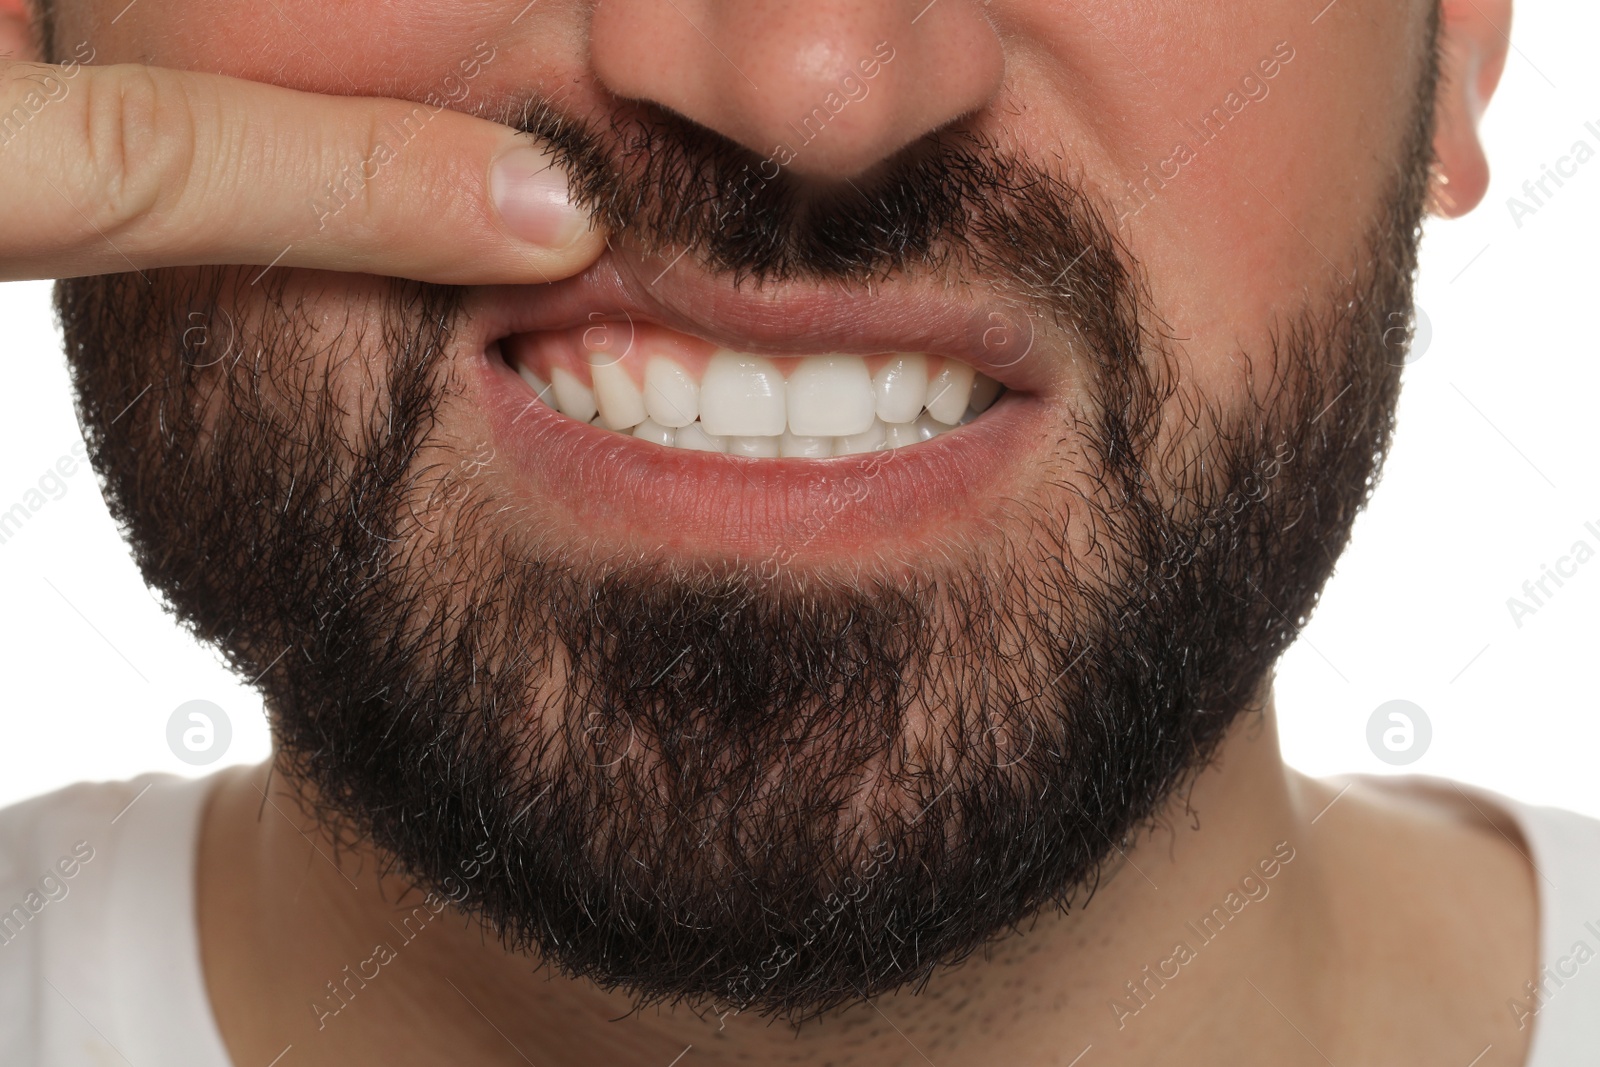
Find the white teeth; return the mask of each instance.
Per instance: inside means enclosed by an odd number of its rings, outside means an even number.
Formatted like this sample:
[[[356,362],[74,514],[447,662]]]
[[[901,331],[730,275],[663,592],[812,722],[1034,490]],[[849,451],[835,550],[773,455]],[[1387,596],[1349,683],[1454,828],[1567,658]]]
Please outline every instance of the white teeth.
[[[969,365],[952,360],[946,360],[942,368],[929,384],[926,405],[927,413],[948,427],[959,422],[968,405],[974,382],[974,369]]]
[[[864,432],[846,436],[840,436],[835,443],[834,455],[847,455],[878,450],[886,446],[886,428],[882,421],[875,418]]]
[[[898,448],[918,443],[923,440],[918,431],[918,424],[914,422],[885,425],[885,448]]]
[[[727,438],[727,454],[757,458],[774,458],[780,455],[780,438],[768,436],[739,436]]]
[[[822,458],[853,455],[921,443],[975,419],[1005,391],[998,382],[957,361],[938,359],[938,373],[929,381],[929,357],[917,353],[890,355],[875,375],[868,373],[865,358],[846,355],[818,355],[795,360],[787,381],[774,361],[744,353],[718,349],[709,359],[699,382],[677,360],[657,355],[645,363],[643,388],[636,384],[628,364],[590,352],[587,380],[562,366],[551,367],[549,382],[517,360],[515,368],[537,398],[572,418],[663,446],[757,458]]]
[[[625,367],[613,358],[608,362],[596,362],[591,365],[593,391],[602,421],[611,430],[625,430],[642,423],[647,415],[642,394]]]
[[[532,387],[537,399],[553,407],[556,406],[552,391],[552,387],[533,372],[520,364],[516,368],[520,376]]]
[[[786,382],[788,428],[796,434],[814,436],[846,436],[866,432],[873,424],[876,401],[872,380],[862,359],[848,356],[813,356],[800,360]]]
[[[990,406],[998,396],[1002,388],[999,382],[979,372],[975,377],[969,404],[972,411],[981,414]]]
[[[764,358],[719,349],[710,359],[701,383],[700,420],[706,432],[714,435],[777,436],[784,431],[787,419],[784,380],[776,365]]]
[[[552,385],[557,405],[562,413],[580,421],[589,422],[594,418],[598,410],[594,393],[590,387],[564,368],[557,367],[552,370]]]
[[[700,386],[680,364],[664,357],[653,357],[646,364],[644,383],[644,403],[650,418],[664,427],[681,427],[693,422],[700,416]]]
[[[833,439],[828,437],[798,436],[786,430],[779,440],[779,455],[784,457],[803,458],[826,458],[833,454]]]
[[[633,436],[660,445],[671,446],[675,444],[676,432],[674,428],[664,426],[653,420],[647,418],[632,429]]]
[[[919,354],[893,356],[873,377],[873,385],[876,396],[876,414],[884,423],[899,423],[913,421],[924,407],[927,398],[928,382],[925,356]]]
[[[675,446],[682,449],[722,453],[728,450],[727,444],[722,437],[706,433],[701,424],[697,422],[676,430]]]

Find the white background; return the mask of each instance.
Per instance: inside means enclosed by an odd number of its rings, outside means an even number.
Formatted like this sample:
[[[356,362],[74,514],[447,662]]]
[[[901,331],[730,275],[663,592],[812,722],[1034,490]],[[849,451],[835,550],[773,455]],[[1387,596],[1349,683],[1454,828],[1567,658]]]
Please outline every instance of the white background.
[[[1600,152],[1599,6],[1546,0],[1520,9],[1504,83],[1483,125],[1495,178],[1483,207],[1461,222],[1430,221],[1418,294],[1433,336],[1406,374],[1399,435],[1374,505],[1364,516],[1312,622],[1281,664],[1277,694],[1284,750],[1291,763],[1314,774],[1392,771],[1367,746],[1367,722],[1380,703],[1401,698],[1423,707],[1433,727],[1432,745],[1406,770],[1463,779],[1528,800],[1600,814],[1600,738],[1594,654],[1600,627],[1600,557],[1584,566],[1518,628],[1506,603],[1581,538],[1600,552],[1600,489],[1595,472],[1600,353],[1595,331],[1600,289],[1595,240],[1600,231],[1600,157],[1586,164],[1518,227],[1506,202],[1583,139]],[[152,768],[195,774],[166,747],[167,719],[186,700],[209,699],[227,710],[234,736],[223,763],[263,760],[270,744],[259,698],[173,624],[141,582],[85,466],[0,551],[0,805],[79,779],[126,777]],[[4,419],[0,419],[0,513],[12,507],[79,439],[46,283],[0,284],[0,363],[6,375]]]

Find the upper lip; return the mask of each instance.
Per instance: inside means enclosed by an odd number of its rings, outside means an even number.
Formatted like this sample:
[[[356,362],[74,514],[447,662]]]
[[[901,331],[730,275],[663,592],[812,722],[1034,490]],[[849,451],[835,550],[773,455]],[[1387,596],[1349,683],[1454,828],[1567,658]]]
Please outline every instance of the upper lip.
[[[712,275],[691,264],[687,256],[663,270],[667,261],[611,250],[578,276],[548,284],[489,287],[483,293],[484,344],[513,334],[570,328],[603,321],[632,321],[654,323],[705,339],[721,347],[764,355],[801,355],[833,352],[866,355],[888,352],[925,352],[965,361],[1010,389],[1044,393],[1059,370],[1039,350],[1044,338],[1035,336],[1035,318],[1012,304],[974,294],[969,287],[894,278],[855,287],[839,283],[785,282],[735,288],[725,277]]]

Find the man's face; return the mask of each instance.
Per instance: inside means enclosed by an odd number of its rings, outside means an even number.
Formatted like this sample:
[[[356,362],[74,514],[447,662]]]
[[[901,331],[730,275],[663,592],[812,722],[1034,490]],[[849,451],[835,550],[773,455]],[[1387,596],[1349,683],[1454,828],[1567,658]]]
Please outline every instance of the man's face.
[[[1346,0],[1323,16],[1299,3],[942,3],[883,11],[819,5],[396,3],[171,3],[117,15],[112,3],[66,3],[53,28],[58,52],[93,34],[99,56],[240,75],[317,91],[410,97],[519,124],[551,141],[612,236],[610,253],[581,277],[549,286],[444,290],[364,276],[210,268],[63,283],[59,298],[94,454],[147,577],[267,692],[283,766],[331,821],[369,837],[409,875],[432,886],[487,854],[464,902],[518,949],[645,998],[699,998],[804,1014],[918,978],[1050,903],[1081,902],[1109,855],[1203,765],[1240,711],[1259,705],[1273,664],[1332,567],[1388,439],[1426,169],[1434,71],[1431,6]],[[935,389],[977,371],[1005,391],[855,454],[783,457],[764,423],[718,433],[817,372],[817,419],[839,418],[895,353],[922,354]],[[650,360],[673,357],[696,387],[704,426],[733,456],[576,419],[586,388],[651,387]],[[426,106],[413,127],[377,130],[369,159],[330,160],[307,213],[383,192],[384,153],[427,150]],[[530,386],[565,376],[556,410]]]

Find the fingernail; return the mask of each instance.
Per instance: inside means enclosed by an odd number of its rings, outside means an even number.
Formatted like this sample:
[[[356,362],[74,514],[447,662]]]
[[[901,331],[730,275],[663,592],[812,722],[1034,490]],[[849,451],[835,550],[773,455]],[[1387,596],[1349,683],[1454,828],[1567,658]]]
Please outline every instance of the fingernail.
[[[571,203],[566,175],[554,165],[549,155],[531,146],[516,146],[500,156],[492,166],[490,178],[491,196],[508,230],[519,239],[548,248],[566,248],[575,242],[588,226],[587,214]]]

